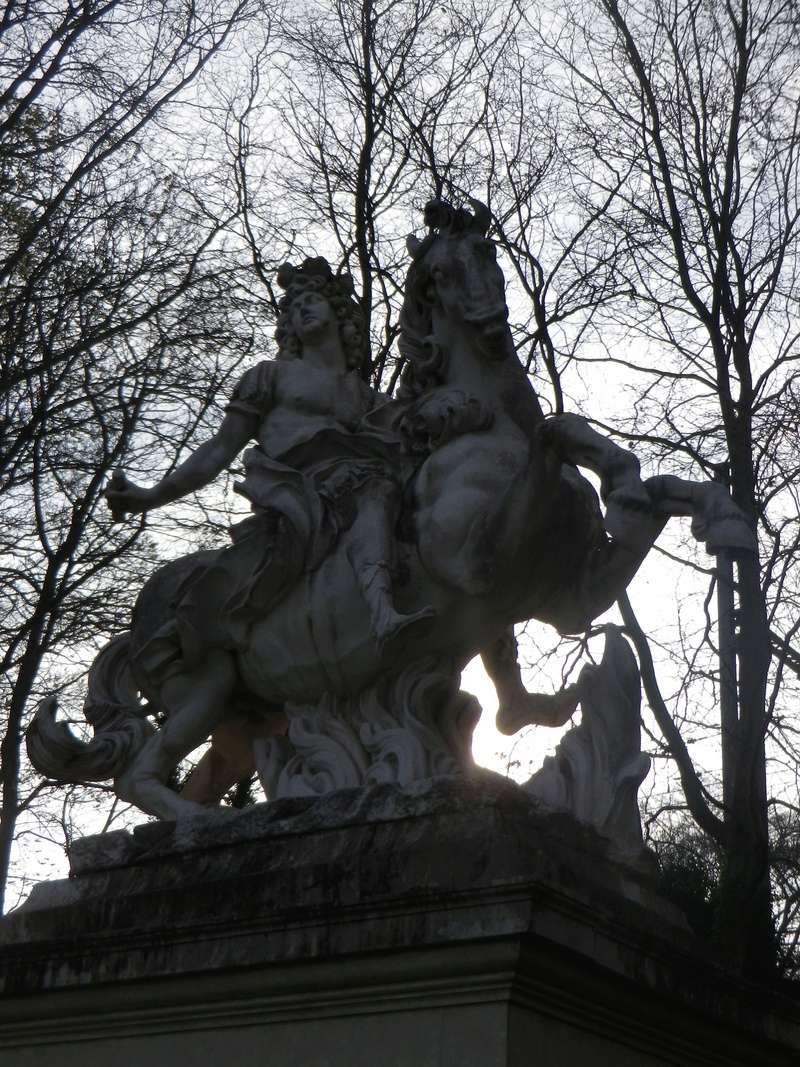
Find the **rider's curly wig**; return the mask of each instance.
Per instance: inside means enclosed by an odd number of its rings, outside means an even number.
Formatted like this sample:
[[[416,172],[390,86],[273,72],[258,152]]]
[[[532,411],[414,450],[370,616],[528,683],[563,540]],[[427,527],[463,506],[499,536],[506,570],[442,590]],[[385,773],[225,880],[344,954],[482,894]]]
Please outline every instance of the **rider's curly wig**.
[[[277,276],[278,284],[286,291],[278,304],[278,316],[275,337],[278,344],[278,359],[293,359],[302,358],[302,344],[291,323],[291,311],[294,301],[310,291],[316,292],[329,303],[335,315],[348,368],[361,370],[365,361],[365,325],[362,310],[354,298],[353,280],[350,274],[334,275],[329,263],[322,257],[306,258],[301,265],[296,267],[286,263],[280,267]]]

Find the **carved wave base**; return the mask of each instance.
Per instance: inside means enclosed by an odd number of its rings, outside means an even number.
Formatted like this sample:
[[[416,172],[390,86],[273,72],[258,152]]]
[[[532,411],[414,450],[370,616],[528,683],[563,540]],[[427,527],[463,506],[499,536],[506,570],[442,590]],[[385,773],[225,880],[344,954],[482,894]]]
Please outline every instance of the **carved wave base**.
[[[467,772],[474,767],[471,751],[472,735],[482,710],[475,696],[459,690],[460,672],[432,657],[410,664],[398,674],[390,674],[354,697],[326,696],[318,705],[284,705],[288,720],[287,737],[259,739],[254,745],[256,767],[265,793],[271,799],[320,796],[341,789],[387,782],[405,786],[419,780]]]
[[[797,1062],[800,1034],[797,1008],[778,994],[743,986],[724,973],[658,893],[647,869],[613,860],[607,840],[567,815],[545,810],[522,789],[488,774],[399,785],[387,783],[259,805],[233,820],[159,823],[76,842],[71,854],[72,878],[38,886],[25,908],[0,922],[0,1061],[4,1067],[205,1067],[209,1064],[269,1063],[271,1067],[611,1067],[782,1065]]]

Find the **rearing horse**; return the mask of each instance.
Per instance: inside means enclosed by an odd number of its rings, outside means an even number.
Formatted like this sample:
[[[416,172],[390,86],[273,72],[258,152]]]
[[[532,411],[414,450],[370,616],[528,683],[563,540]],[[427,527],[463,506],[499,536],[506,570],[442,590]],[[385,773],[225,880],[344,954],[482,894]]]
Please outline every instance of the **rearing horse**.
[[[236,699],[249,707],[245,717],[228,701],[204,701],[202,715],[193,696],[199,686],[215,687],[221,669],[210,648],[195,683],[169,695],[138,653],[165,623],[186,574],[199,568],[211,572],[229,548],[179,560],[156,571],[137,600],[131,631],[113,640],[93,666],[85,712],[95,729],[95,740],[84,744],[54,720],[55,701],[44,701],[28,733],[31,761],[46,774],[74,781],[114,779],[118,794],[161,818],[176,818],[199,810],[193,799],[214,800],[252,768],[247,741],[285,731],[284,705],[314,705],[331,698],[355,700],[381,678],[435,656],[458,670],[480,650],[502,703],[499,725],[509,733],[527,722],[563,722],[574,707],[574,695],[532,698],[522,689],[509,632],[514,623],[535,617],[565,632],[581,632],[621,594],[671,514],[690,515],[710,550],[752,551],[754,534],[721,486],[661,477],[641,482],[637,459],[593,431],[583,419],[569,415],[546,418],[512,343],[502,275],[488,236],[489,211],[473,200],[471,212],[438,201],[427,207],[428,237],[412,244],[402,317],[401,351],[409,363],[397,398],[376,407],[365,420],[404,443],[403,475],[407,488],[398,570],[406,576],[395,589],[399,610],[408,616],[432,606],[435,620],[429,632],[410,628],[394,664],[387,662],[371,628],[363,596],[349,560],[346,528],[323,558],[306,567],[267,612],[252,618],[235,653]],[[185,796],[177,796],[165,783],[179,762],[211,734],[212,748],[200,767],[216,767],[203,788],[191,780]],[[600,475],[605,517],[592,487],[577,471],[582,464]],[[165,722],[154,731],[136,695],[139,689]]]
[[[708,551],[751,552],[756,549],[752,528],[721,485],[657,475],[641,483],[637,458],[593,430],[583,418],[570,414],[545,418],[529,378],[516,356],[508,324],[503,279],[493,243],[485,236],[492,220],[486,207],[472,200],[473,213],[434,200],[425,210],[431,229],[426,240],[408,239],[413,262],[407,277],[400,348],[409,363],[404,392],[419,397],[418,432],[424,436],[428,421],[432,440],[449,439],[470,418],[492,420],[492,431],[478,440],[467,434],[429,457],[417,477],[415,500],[417,538],[421,560],[467,594],[515,587],[520,594],[508,607],[517,621],[536,617],[564,632],[580,632],[611,605],[627,585],[670,516],[691,516],[694,535],[707,543]],[[512,629],[482,650],[483,661],[499,692],[498,729],[511,734],[527,723],[562,724],[576,707],[575,686],[553,696],[526,693],[519,676]],[[582,465],[599,475],[606,512],[602,517],[595,491],[577,470]],[[450,403],[447,386],[458,386]],[[470,400],[457,397],[468,388]],[[502,497],[509,510],[496,507]]]

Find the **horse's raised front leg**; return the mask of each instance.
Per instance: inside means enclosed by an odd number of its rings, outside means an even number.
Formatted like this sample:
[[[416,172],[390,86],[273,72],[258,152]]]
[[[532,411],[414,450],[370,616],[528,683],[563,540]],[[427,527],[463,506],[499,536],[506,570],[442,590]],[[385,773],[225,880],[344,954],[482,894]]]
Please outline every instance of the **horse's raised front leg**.
[[[115,781],[115,791],[123,799],[162,820],[175,820],[202,813],[207,815],[209,808],[176,794],[165,783],[183,758],[206,741],[225,715],[238,676],[232,654],[221,650],[216,650],[208,653],[196,668],[176,675],[165,682],[161,690],[159,702],[167,713],[166,723],[148,740],[122,775]]]
[[[715,481],[697,482],[666,475],[659,475],[646,479],[644,485],[657,510],[666,515],[692,517],[691,529],[696,540],[705,542],[708,553],[715,554],[725,551],[734,555],[754,553],[758,548],[753,526],[732,498],[724,485]]]
[[[606,506],[604,522],[607,531],[614,541],[634,551],[648,550],[669,516],[687,516],[692,518],[692,533],[713,554],[724,550],[735,553],[756,551],[755,535],[751,524],[722,484],[713,481],[697,482],[663,474],[641,481],[639,462],[635,455],[594,430],[585,419],[571,413],[548,418],[539,431],[544,441],[554,446],[567,461],[594,471],[601,479],[601,494]]]
[[[513,627],[509,627],[498,639],[480,653],[482,662],[496,689],[498,697],[497,728],[502,734],[511,735],[527,725],[543,725],[555,728],[564,725],[576,710],[579,698],[577,685],[571,685],[554,694],[542,694],[528,691],[523,684],[518,659],[518,648]]]
[[[545,443],[555,448],[565,461],[594,472],[600,479],[602,498],[606,506],[604,521],[607,532],[616,542],[636,551],[648,550],[663,526],[654,516],[654,501],[640,478],[640,462],[632,452],[619,446],[593,429],[585,419],[575,414],[569,413],[548,418],[538,432]]]
[[[670,516],[687,516],[692,518],[692,531],[696,538],[705,542],[710,553],[728,552],[733,555],[755,552],[756,542],[752,526],[721,483],[688,481],[671,476],[654,476],[643,483],[652,503],[650,513],[634,511],[625,518],[636,536],[613,538],[596,546],[588,552],[571,586],[554,606],[548,620],[563,633],[578,633],[588,628],[593,620],[609,608],[631,581],[653,543]]]

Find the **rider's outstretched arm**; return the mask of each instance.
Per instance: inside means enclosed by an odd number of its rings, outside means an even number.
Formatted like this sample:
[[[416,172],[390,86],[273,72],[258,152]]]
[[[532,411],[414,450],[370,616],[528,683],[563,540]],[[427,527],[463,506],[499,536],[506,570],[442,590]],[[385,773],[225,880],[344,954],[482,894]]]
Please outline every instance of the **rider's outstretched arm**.
[[[246,444],[257,432],[257,420],[254,415],[229,408],[217,433],[209,440],[202,444],[170,474],[152,487],[141,487],[129,481],[122,471],[116,472],[105,492],[108,503],[115,517],[121,518],[126,513],[137,513],[159,507],[183,497],[193,491],[207,485],[232,463]]]

